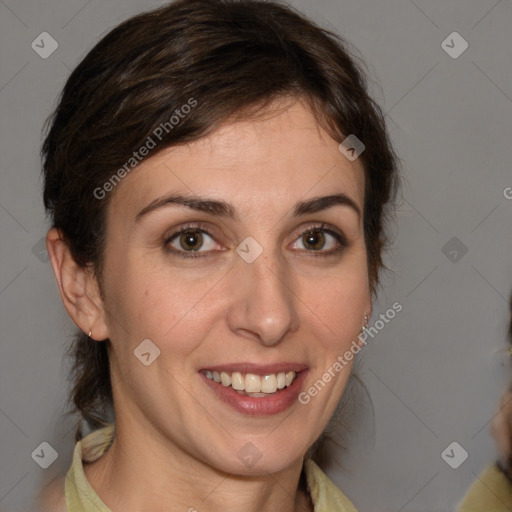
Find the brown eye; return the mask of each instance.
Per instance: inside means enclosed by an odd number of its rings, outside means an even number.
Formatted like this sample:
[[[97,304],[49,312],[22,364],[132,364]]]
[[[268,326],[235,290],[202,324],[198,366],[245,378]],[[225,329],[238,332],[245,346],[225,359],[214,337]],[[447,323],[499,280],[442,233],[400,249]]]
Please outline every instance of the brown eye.
[[[203,241],[203,237],[201,232],[197,231],[185,231],[180,235],[179,240],[182,249],[186,251],[196,251],[202,247]]]
[[[311,254],[328,256],[333,255],[338,253],[348,246],[348,244],[344,236],[340,233],[332,229],[321,226],[316,227],[314,226],[301,233],[301,235],[296,239],[292,245],[292,249]]]
[[[172,252],[176,255],[185,256],[200,256],[221,249],[219,245],[215,240],[213,236],[208,233],[205,229],[197,227],[191,226],[189,227],[185,227],[177,232],[165,240],[164,245],[168,251]]]
[[[305,232],[302,236],[302,241],[306,249],[311,250],[320,250],[324,248],[326,240],[325,239],[325,234],[320,230],[312,230]]]

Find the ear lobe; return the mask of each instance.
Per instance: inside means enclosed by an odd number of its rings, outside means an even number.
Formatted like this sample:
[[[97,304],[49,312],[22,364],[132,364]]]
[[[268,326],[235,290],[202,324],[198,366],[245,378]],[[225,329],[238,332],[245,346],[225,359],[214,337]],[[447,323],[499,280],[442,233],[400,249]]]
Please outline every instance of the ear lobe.
[[[92,331],[91,337],[100,340],[108,338],[108,329],[106,325],[103,302],[100,296],[98,283],[89,267],[82,267],[76,263],[64,238],[57,228],[52,228],[47,232],[46,244],[49,257],[57,282],[62,301],[69,315],[76,325],[85,333]]]

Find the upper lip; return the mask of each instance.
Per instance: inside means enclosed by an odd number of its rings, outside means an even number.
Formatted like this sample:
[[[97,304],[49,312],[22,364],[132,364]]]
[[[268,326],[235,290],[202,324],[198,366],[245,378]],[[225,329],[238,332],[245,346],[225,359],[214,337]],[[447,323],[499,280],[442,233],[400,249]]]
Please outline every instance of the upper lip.
[[[293,362],[285,362],[269,364],[264,365],[246,362],[241,363],[230,363],[203,367],[201,371],[211,370],[209,371],[225,372],[229,373],[238,372],[244,374],[248,373],[262,376],[266,375],[275,374],[282,372],[295,371],[296,373],[305,370],[309,367],[305,364]]]

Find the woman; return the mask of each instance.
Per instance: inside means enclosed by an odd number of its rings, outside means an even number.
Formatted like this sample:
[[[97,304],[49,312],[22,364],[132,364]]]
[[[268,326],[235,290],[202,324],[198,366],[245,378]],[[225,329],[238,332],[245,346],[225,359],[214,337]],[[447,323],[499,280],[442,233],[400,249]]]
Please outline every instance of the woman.
[[[386,206],[392,199],[397,185],[397,160],[389,140],[381,110],[367,95],[364,75],[339,38],[319,28],[286,6],[266,1],[182,0],[130,19],[106,35],[73,72],[64,89],[43,148],[45,184],[44,201],[52,222],[46,243],[65,308],[80,330],[74,346],[74,406],[93,432],[78,442],[60,501],[70,511],[278,510],[353,511],[354,507],[315,464],[312,452],[346,388],[354,359],[338,359],[361,348],[360,333],[367,323],[382,261]]]
[[[493,418],[491,424],[491,430],[499,457],[495,464],[489,464],[482,472],[471,486],[458,508],[458,512],[478,512],[484,510],[488,512],[509,512],[512,507],[512,383],[502,395],[499,410]],[[512,294],[509,301],[510,315],[508,333],[508,339],[512,343]],[[512,355],[512,349],[508,349],[509,354]]]

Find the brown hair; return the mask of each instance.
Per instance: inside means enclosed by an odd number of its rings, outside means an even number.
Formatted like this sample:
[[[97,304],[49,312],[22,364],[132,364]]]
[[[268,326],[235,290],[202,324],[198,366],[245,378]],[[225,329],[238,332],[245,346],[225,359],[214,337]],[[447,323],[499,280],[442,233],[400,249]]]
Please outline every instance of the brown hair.
[[[62,93],[42,148],[44,183],[44,204],[53,226],[60,230],[78,264],[92,267],[101,287],[106,211],[111,193],[99,199],[97,191],[133,158],[134,151],[146,144],[148,137],[159,140],[155,151],[177,144],[196,140],[212,132],[221,123],[236,115],[249,116],[278,98],[301,98],[308,102],[319,123],[339,142],[352,133],[367,146],[360,157],[365,170],[364,230],[371,290],[375,292],[382,263],[382,250],[386,241],[384,230],[387,204],[394,199],[398,184],[398,160],[389,140],[382,111],[368,95],[365,73],[357,58],[349,53],[347,43],[338,36],[317,26],[290,7],[272,1],[256,0],[179,0],[156,10],[133,17],[109,32],[88,54],[69,77]],[[103,424],[112,406],[112,392],[109,372],[108,343],[95,343],[79,331],[71,348],[74,408],[92,429]],[[170,117],[191,101],[197,102],[177,123],[170,123]],[[159,136],[155,138],[155,129],[162,126]]]

